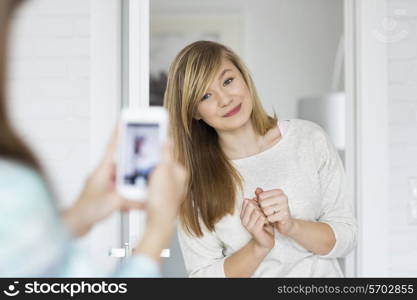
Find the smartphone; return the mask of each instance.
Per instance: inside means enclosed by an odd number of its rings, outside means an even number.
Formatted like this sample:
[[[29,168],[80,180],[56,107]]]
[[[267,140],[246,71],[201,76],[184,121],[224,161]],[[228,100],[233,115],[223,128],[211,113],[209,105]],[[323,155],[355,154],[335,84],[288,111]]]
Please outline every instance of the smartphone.
[[[133,200],[144,201],[147,197],[149,177],[153,170],[160,161],[161,155],[161,146],[166,142],[168,129],[168,114],[165,108],[161,107],[150,107],[142,109],[124,109],[121,114],[118,149],[117,172],[117,189],[120,195],[128,199]]]

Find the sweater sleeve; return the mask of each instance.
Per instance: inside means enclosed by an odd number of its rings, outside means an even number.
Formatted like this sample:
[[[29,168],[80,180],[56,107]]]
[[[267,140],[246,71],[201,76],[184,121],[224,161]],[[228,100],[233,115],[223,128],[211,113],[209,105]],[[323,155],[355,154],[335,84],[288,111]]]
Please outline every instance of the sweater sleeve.
[[[190,277],[225,277],[224,270],[224,263],[225,257],[223,254],[223,249],[222,244],[214,232],[211,232],[202,224],[203,237],[196,237],[187,232],[181,225],[178,225],[178,236],[180,245],[183,255],[186,269]]]
[[[343,165],[336,149],[327,134],[320,128],[321,133],[318,138],[319,150],[318,154],[320,163],[318,171],[320,181],[322,197],[322,205],[320,215],[318,221],[329,224],[335,234],[336,242],[333,248],[328,254],[321,256],[323,258],[332,258],[343,257],[350,253],[356,244],[357,234],[357,224],[353,214],[351,199],[347,198],[346,187],[346,177]]]
[[[0,262],[0,276],[9,277],[101,277],[105,276],[118,277],[160,277],[159,264],[145,255],[131,256],[119,269],[109,273],[102,270],[100,266],[93,263],[90,256],[77,245],[61,221],[59,213],[53,205],[53,201],[44,181],[35,171],[17,164],[5,163],[0,160],[0,198],[2,202],[2,207],[0,215]]]

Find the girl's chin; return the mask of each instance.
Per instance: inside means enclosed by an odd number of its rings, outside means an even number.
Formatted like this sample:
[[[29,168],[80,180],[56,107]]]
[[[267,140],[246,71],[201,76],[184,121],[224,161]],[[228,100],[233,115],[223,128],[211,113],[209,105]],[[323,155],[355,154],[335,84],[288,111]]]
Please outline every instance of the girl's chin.
[[[223,122],[223,130],[236,130],[242,127],[250,121],[250,117],[240,117],[242,118],[238,118],[229,120]]]

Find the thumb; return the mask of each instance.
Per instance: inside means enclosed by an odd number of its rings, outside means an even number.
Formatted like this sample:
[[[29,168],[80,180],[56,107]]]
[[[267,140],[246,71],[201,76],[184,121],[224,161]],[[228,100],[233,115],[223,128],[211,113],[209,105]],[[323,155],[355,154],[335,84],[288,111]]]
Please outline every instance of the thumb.
[[[146,202],[142,202],[130,200],[122,199],[121,205],[120,209],[123,211],[136,210],[142,210],[146,209],[147,205]]]
[[[114,155],[116,151],[117,145],[118,140],[119,130],[118,126],[116,125],[113,130],[112,134],[109,140],[105,151],[101,162],[102,165],[107,165],[112,164],[114,159]]]
[[[169,138],[162,147],[161,152],[161,162],[168,163],[172,162],[173,160],[173,142],[172,138]]]
[[[256,195],[258,199],[259,195],[260,194],[263,192],[263,189],[259,187],[257,187],[255,191],[255,195]]]

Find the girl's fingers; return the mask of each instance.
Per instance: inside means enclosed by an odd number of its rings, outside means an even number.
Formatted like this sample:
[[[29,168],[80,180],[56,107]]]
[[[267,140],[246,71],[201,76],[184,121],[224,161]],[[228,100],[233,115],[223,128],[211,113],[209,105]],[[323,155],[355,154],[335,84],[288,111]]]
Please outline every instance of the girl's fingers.
[[[254,205],[248,204],[243,215],[242,219],[242,223],[246,226],[248,224],[251,217],[251,215],[255,209]]]
[[[268,216],[268,221],[272,223],[276,222],[280,222],[285,221],[288,217],[289,216],[287,212],[285,212],[281,211],[281,212],[276,213],[270,216]]]
[[[266,223],[268,223],[266,218],[263,216],[261,216],[257,221],[254,226],[255,226],[255,229],[263,229],[263,225],[264,227]]]
[[[264,192],[262,188],[258,187],[257,187],[255,191],[256,198],[259,198],[259,195],[263,192]]]
[[[282,205],[287,203],[288,202],[286,196],[273,196],[275,197],[271,197],[265,198],[259,202],[261,207],[263,208],[274,205]]]
[[[289,208],[285,205],[271,205],[273,206],[269,206],[261,209],[263,210],[263,211],[266,216],[269,216],[275,213],[282,211],[287,211],[288,209]]]
[[[245,209],[246,210],[248,206],[253,206],[255,208],[260,209],[257,204],[257,202],[252,199],[253,200],[246,198],[245,197],[243,204],[243,206],[241,214],[241,219],[245,213]]]
[[[272,197],[285,195],[283,191],[280,189],[272,189],[274,190],[263,191],[257,195],[260,200],[264,200],[263,199]],[[255,193],[256,195],[256,190]],[[259,187],[258,189],[260,189]]]
[[[251,231],[252,229],[259,219],[263,217],[259,212],[255,210],[252,214],[247,226],[247,229]]]
[[[263,230],[264,230],[269,233],[269,234],[274,235],[274,227],[269,223],[266,224],[268,225],[264,225]]]
[[[245,213],[246,208],[249,200],[245,198],[242,205],[242,210],[240,214],[240,218],[242,219]]]

